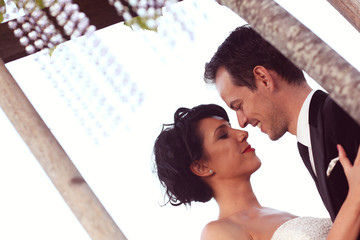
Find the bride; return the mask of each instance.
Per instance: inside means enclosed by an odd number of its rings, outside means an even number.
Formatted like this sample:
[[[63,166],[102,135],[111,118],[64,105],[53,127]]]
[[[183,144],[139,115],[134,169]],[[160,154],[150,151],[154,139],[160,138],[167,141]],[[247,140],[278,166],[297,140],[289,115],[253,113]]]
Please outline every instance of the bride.
[[[156,140],[154,148],[155,160],[155,165],[159,179],[166,192],[169,203],[175,206],[183,204],[190,205],[192,201],[207,202],[214,197],[219,207],[219,214],[218,219],[207,224],[201,234],[201,240],[276,240],[297,239],[301,240],[340,239],[348,240],[357,239],[359,234],[360,222],[360,156],[359,152],[353,167],[347,158],[344,149],[339,145],[339,157],[349,183],[349,190],[348,195],[333,224],[330,219],[324,218],[299,217],[289,213],[262,206],[257,199],[252,189],[249,177],[262,165],[254,150],[247,141],[248,132],[231,128],[226,111],[221,107],[213,104],[196,106],[192,109],[180,108],[175,112],[173,124],[165,124],[162,131]]]

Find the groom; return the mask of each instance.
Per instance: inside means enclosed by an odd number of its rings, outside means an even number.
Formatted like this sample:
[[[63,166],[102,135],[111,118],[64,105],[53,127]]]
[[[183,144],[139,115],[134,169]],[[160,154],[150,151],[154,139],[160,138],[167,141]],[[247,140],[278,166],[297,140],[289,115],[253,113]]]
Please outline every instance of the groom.
[[[331,160],[338,156],[336,145],[341,144],[344,148],[350,160],[354,161],[360,141],[360,126],[324,92],[319,90],[315,91],[310,88],[305,79],[302,71],[294,65],[250,27],[246,25],[235,29],[218,49],[209,63],[206,64],[204,78],[207,83],[215,83],[217,90],[227,105],[236,112],[239,124],[243,128],[250,124],[258,127],[273,140],[277,140],[287,132],[296,135],[300,154],[307,168],[314,180],[323,202],[333,221],[346,197],[348,190],[347,180],[340,163],[336,163],[332,168]]]

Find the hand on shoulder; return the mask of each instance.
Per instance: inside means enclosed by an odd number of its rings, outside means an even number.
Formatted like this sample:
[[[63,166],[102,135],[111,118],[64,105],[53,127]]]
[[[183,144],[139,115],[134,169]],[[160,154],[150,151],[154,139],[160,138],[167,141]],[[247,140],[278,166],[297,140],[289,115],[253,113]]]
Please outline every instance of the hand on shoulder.
[[[354,203],[360,204],[360,197],[359,199],[360,193],[360,146],[359,146],[357,155],[354,161],[353,165],[350,160],[349,160],[343,147],[339,144],[337,147],[338,147],[339,155],[339,159],[343,167],[349,185],[348,200],[354,201]]]
[[[344,149],[339,143],[337,146],[339,154],[339,159],[343,167],[348,183],[349,187],[349,191],[347,196],[339,212],[336,217],[332,228],[326,240],[341,240],[339,239],[354,240],[359,239],[360,225],[360,163],[360,147],[358,148],[358,152],[353,164],[351,162],[348,158]]]

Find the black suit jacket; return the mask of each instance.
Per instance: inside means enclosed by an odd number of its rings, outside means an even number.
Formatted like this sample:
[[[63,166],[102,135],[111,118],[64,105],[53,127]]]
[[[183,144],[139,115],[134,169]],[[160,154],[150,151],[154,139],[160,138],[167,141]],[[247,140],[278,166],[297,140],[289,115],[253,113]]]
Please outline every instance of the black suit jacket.
[[[348,189],[347,180],[340,162],[338,162],[328,178],[326,172],[329,162],[338,155],[336,144],[341,144],[344,148],[349,159],[353,162],[356,156],[360,140],[360,126],[325,93],[319,90],[314,93],[310,103],[309,116],[310,134],[316,172],[317,176],[315,176],[310,163],[303,158],[305,164],[314,180],[323,202],[333,221],[337,214],[347,195]]]

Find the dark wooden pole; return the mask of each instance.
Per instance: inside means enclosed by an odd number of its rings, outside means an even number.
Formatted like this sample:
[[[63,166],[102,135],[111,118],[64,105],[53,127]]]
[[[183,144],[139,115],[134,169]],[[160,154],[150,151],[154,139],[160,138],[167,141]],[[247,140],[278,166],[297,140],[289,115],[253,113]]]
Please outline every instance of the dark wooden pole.
[[[90,20],[90,24],[94,25],[97,29],[101,29],[123,21],[123,18],[118,15],[115,8],[109,5],[107,0],[73,0],[73,4],[74,3],[78,4],[81,12],[85,13]],[[13,31],[8,28],[8,23],[2,23],[0,26],[0,58],[6,63],[18,59],[27,55],[24,47],[19,43],[19,39],[15,37]],[[43,9],[46,11],[48,9]]]

